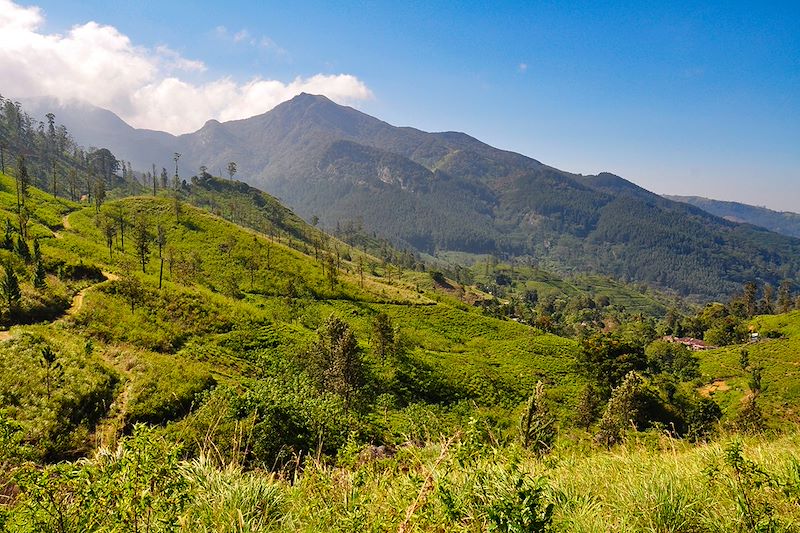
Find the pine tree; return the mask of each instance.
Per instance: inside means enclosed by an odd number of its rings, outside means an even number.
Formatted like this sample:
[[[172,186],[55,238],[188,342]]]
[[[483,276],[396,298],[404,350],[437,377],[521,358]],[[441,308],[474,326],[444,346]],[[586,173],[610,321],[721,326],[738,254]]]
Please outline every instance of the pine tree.
[[[21,292],[18,279],[10,263],[6,262],[4,265],[4,275],[0,283],[0,289],[8,312],[11,314],[15,311],[21,298]]]
[[[330,391],[344,398],[345,406],[349,406],[352,396],[362,384],[364,376],[361,356],[356,339],[348,324],[331,314],[318,331],[319,338],[309,351],[310,370],[322,390]]]
[[[638,429],[641,424],[642,412],[645,401],[644,381],[637,372],[631,371],[625,377],[621,384],[613,390],[612,394],[600,423],[596,439],[600,443],[609,447],[618,442],[626,428],[633,426]]]
[[[26,241],[20,234],[17,238],[16,249],[17,253],[25,262],[29,262],[31,259],[30,251]]]
[[[41,290],[46,289],[46,273],[42,259],[38,239],[35,239],[33,248],[34,266],[33,284],[36,289]]]
[[[394,330],[390,317],[384,313],[379,313],[373,318],[372,325],[372,337],[375,353],[383,362],[388,355],[392,355],[394,343]]]
[[[4,249],[12,251],[14,250],[14,243],[13,234],[15,230],[9,218],[6,218],[5,227],[5,234],[2,246]]]

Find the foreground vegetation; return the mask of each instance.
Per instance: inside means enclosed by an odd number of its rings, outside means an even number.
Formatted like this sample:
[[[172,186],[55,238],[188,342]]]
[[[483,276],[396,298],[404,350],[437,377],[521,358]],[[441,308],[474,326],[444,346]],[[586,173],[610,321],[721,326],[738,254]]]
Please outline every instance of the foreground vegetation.
[[[24,495],[1,517],[8,531],[482,531],[742,531],[796,531],[800,525],[800,439],[795,433],[773,439],[724,438],[716,443],[690,446],[657,433],[636,436],[611,452],[588,451],[575,443],[556,450],[543,460],[513,445],[488,445],[482,433],[488,429],[473,421],[454,437],[422,446],[408,445],[389,449],[342,452],[338,467],[310,460],[300,476],[245,471],[236,463],[220,464],[212,450],[191,461],[181,461],[174,444],[141,427],[112,450],[101,449],[90,461],[58,464],[44,469],[24,467],[15,475]]]
[[[359,530],[642,531],[776,531],[796,528],[799,466],[792,457],[800,442],[793,433],[756,437],[796,419],[796,343],[800,341],[800,313],[751,316],[777,310],[752,298],[681,315],[669,308],[670,300],[609,281],[561,280],[533,267],[493,265],[473,269],[474,285],[427,268],[405,253],[344,243],[303,222],[268,195],[208,176],[142,195],[88,204],[62,200],[30,186],[23,196],[27,216],[22,216],[20,179],[0,174],[0,214],[9,220],[0,252],[3,333],[0,345],[0,518],[8,531],[188,531]],[[726,346],[699,355],[659,337],[689,332],[723,339]],[[749,327],[764,334],[761,342],[742,345]],[[391,261],[400,256],[406,269]]]

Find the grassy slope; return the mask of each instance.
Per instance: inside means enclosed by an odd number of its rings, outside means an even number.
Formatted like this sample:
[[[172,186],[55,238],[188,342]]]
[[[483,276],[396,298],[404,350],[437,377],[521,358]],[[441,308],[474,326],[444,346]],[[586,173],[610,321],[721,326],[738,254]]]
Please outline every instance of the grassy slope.
[[[477,283],[492,283],[498,273],[508,275],[514,283],[511,293],[521,297],[526,289],[535,289],[540,297],[554,296],[558,298],[570,298],[578,296],[590,296],[595,299],[605,295],[611,304],[619,307],[632,314],[640,313],[646,316],[664,316],[669,306],[675,306],[679,303],[652,290],[641,290],[631,284],[622,283],[603,276],[593,275],[577,275],[570,278],[558,275],[546,270],[517,264],[512,269],[508,263],[500,263],[491,268],[486,268],[489,256],[451,252],[443,252],[440,258],[455,263],[471,263],[471,271]]]
[[[735,412],[739,404],[748,392],[750,372],[742,369],[740,364],[741,350],[747,349],[751,367],[763,367],[763,391],[760,396],[764,413],[773,421],[800,421],[800,311],[795,311],[787,314],[756,317],[751,323],[754,329],[762,334],[762,338],[759,342],[727,347],[701,353],[701,370],[707,382],[714,385],[713,398],[728,412]],[[765,338],[763,334],[768,331],[779,332],[782,338]]]
[[[133,198],[115,202],[130,214],[138,211],[168,227],[167,242],[181,253],[199,252],[204,273],[192,282],[168,275],[164,291],[157,293],[157,261],[152,253],[143,279],[150,297],[132,313],[111,280],[90,288],[78,313],[54,324],[13,327],[13,339],[0,344],[0,384],[3,412],[22,423],[28,440],[53,438],[52,458],[87,452],[94,444],[111,444],[124,424],[136,421],[160,422],[187,414],[200,392],[219,384],[246,385],[248,377],[258,375],[265,356],[273,361],[294,356],[314,337],[313,331],[331,311],[348,320],[369,355],[369,318],[381,310],[393,317],[412,347],[418,370],[428,371],[433,393],[449,392],[444,401],[467,400],[493,416],[464,426],[460,437],[442,454],[439,445],[400,447],[394,457],[375,462],[359,460],[355,450],[345,449],[340,459],[350,468],[310,467],[295,483],[230,467],[222,470],[200,461],[161,471],[161,478],[185,476],[188,481],[187,506],[163,511],[180,514],[186,530],[232,530],[244,520],[252,531],[397,530],[411,508],[409,530],[479,531],[493,523],[486,510],[504,502],[519,510],[530,480],[541,476],[560,531],[723,531],[748,529],[734,476],[723,463],[723,444],[694,447],[649,433],[613,452],[589,452],[580,445],[565,445],[543,461],[513,447],[490,448],[473,433],[492,432],[513,421],[519,404],[538,378],[552,382],[550,397],[566,413],[577,385],[571,366],[576,343],[513,322],[491,319],[443,295],[416,288],[426,277],[409,271],[392,278],[369,274],[362,289],[353,263],[331,289],[318,262],[283,242],[271,242],[271,267],[260,274],[251,293],[245,271],[218,246],[231,236],[250,247],[254,234],[206,212],[186,207],[180,223],[176,223],[169,199]],[[763,400],[785,411],[765,411],[794,417],[797,343],[800,339],[800,313],[755,319],[760,329],[779,330],[787,337],[748,346],[751,363],[765,366]],[[746,451],[776,482],[749,489],[752,501],[768,504],[785,527],[798,523],[796,502],[800,489],[796,456],[800,449],[796,435],[788,435],[773,442],[751,440]],[[43,245],[46,256],[95,263],[112,272],[123,273],[120,257],[131,263],[133,239],[126,234],[126,255],[116,248],[110,260],[90,207],[70,214],[68,230],[60,228],[59,214],[77,206],[55,204],[40,231],[61,234]],[[747,380],[738,365],[738,346],[701,354],[702,371],[708,380],[725,379],[732,389],[714,394],[721,404],[735,408]],[[46,372],[37,357],[44,343],[57,348],[60,365],[56,390],[47,398]],[[383,415],[399,436],[423,414],[405,407]],[[287,277],[300,278],[305,290],[294,307],[282,294]],[[239,281],[244,298],[231,299],[218,291],[231,271]],[[369,367],[389,385],[393,370],[368,356]],[[23,506],[10,522],[22,532],[32,523]],[[76,420],[66,433],[59,428],[64,418]],[[417,390],[416,402],[426,400]],[[92,498],[91,508],[102,509]]]
[[[131,312],[126,301],[117,294],[117,281],[107,281],[85,292],[81,309],[62,323],[58,333],[77,346],[92,342],[84,361],[87,381],[105,378],[105,411],[77,430],[73,438],[84,441],[74,451],[111,439],[119,428],[136,421],[161,422],[187,414],[198,393],[220,383],[236,384],[257,374],[264,349],[272,359],[296,357],[314,337],[314,331],[331,312],[350,322],[368,358],[369,365],[385,384],[393,382],[394,370],[369,357],[370,318],[381,310],[393,318],[412,347],[411,357],[424,374],[405,397],[407,401],[426,401],[425,383],[445,388],[447,393],[434,397],[447,403],[469,399],[511,422],[516,408],[539,378],[553,382],[552,394],[559,399],[571,396],[575,388],[571,362],[576,343],[515,323],[492,319],[445,296],[418,288],[428,275],[413,272],[393,273],[390,280],[379,265],[360,282],[356,262],[361,252],[349,249],[352,261],[342,261],[338,283],[332,288],[304,237],[316,231],[293,219],[293,230],[274,240],[232,224],[214,214],[184,205],[180,222],[176,222],[171,199],[164,197],[135,197],[108,203],[101,212],[109,214],[122,208],[130,220],[139,214],[147,217],[152,232],[158,222],[167,229],[167,245],[175,257],[186,258],[197,251],[203,272],[190,281],[165,268],[165,289],[157,294],[158,259],[153,245],[142,279],[150,300]],[[117,238],[111,257],[95,218],[94,208],[50,201],[46,195],[34,190],[31,197],[42,203],[43,223],[35,227],[42,237],[44,257],[70,262],[84,262],[121,275],[126,269],[137,270],[132,227],[126,229],[124,254]],[[254,246],[254,238],[270,255],[269,267],[259,272],[250,291],[249,275],[236,259]],[[36,328],[39,345],[60,346],[62,342],[51,328],[14,327],[14,339]],[[220,293],[234,278],[243,298],[235,300]],[[20,368],[8,367],[2,377],[6,389],[17,387],[14,377]],[[291,306],[284,296],[288,279],[296,283],[298,298]],[[10,359],[20,349],[15,340],[0,346]],[[254,332],[268,329],[271,340],[261,345]],[[13,196],[0,197],[3,208],[12,209]],[[238,243],[229,254],[219,246],[234,241]],[[71,210],[66,229],[62,227],[62,216]],[[38,399],[44,409],[58,404]],[[241,338],[256,347],[241,349]],[[295,248],[309,249],[309,256]]]

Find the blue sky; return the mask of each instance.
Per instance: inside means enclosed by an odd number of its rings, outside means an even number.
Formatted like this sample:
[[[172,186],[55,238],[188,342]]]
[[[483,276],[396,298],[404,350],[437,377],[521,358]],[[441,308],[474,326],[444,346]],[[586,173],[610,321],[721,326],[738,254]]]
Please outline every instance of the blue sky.
[[[562,169],[582,173],[612,171],[658,193],[698,194],[800,212],[800,2],[780,4],[643,2],[585,3],[537,2],[336,2],[255,3],[234,1],[222,3],[141,1],[129,4],[94,1],[22,1],[22,6],[40,5],[45,18],[40,33],[62,33],[89,20],[112,26],[137,46],[153,50],[163,45],[187,59],[201,61],[205,69],[183,72],[180,78],[195,83],[226,77],[242,84],[255,77],[286,82],[318,75],[351,74],[367,88],[372,97],[354,96],[351,105],[393,124],[414,126],[428,131],[461,130],[500,148],[515,150]]]

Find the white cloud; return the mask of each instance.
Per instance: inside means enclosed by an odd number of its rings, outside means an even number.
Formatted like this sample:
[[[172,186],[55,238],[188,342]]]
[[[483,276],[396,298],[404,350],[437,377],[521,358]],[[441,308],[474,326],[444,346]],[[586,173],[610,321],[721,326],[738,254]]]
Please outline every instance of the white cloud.
[[[528,68],[528,67],[527,63],[526,63],[522,62],[524,63],[519,63],[517,69],[520,74],[524,74],[527,72]]]
[[[233,41],[239,43],[237,42],[248,41],[252,41],[252,39],[249,33],[246,29],[243,29],[233,35]]]
[[[35,96],[54,96],[64,100],[79,99],[113,111],[134,126],[183,133],[196,130],[209,118],[224,120],[243,118],[262,113],[301,92],[324,94],[337,102],[348,103],[371,98],[373,93],[358,77],[346,74],[330,75],[319,74],[286,82],[255,77],[244,84],[225,78],[193,83],[180,78],[182,73],[201,73],[207,69],[202,61],[186,58],[164,45],[154,49],[138,46],[114,27],[91,22],[75,26],[65,34],[48,34],[40,31],[45,18],[38,7],[23,7],[9,0],[0,0],[0,78],[4,95],[21,98]],[[221,25],[213,30],[217,35],[241,41],[249,39],[259,46],[281,48],[267,38],[255,39],[245,29],[232,35]]]

